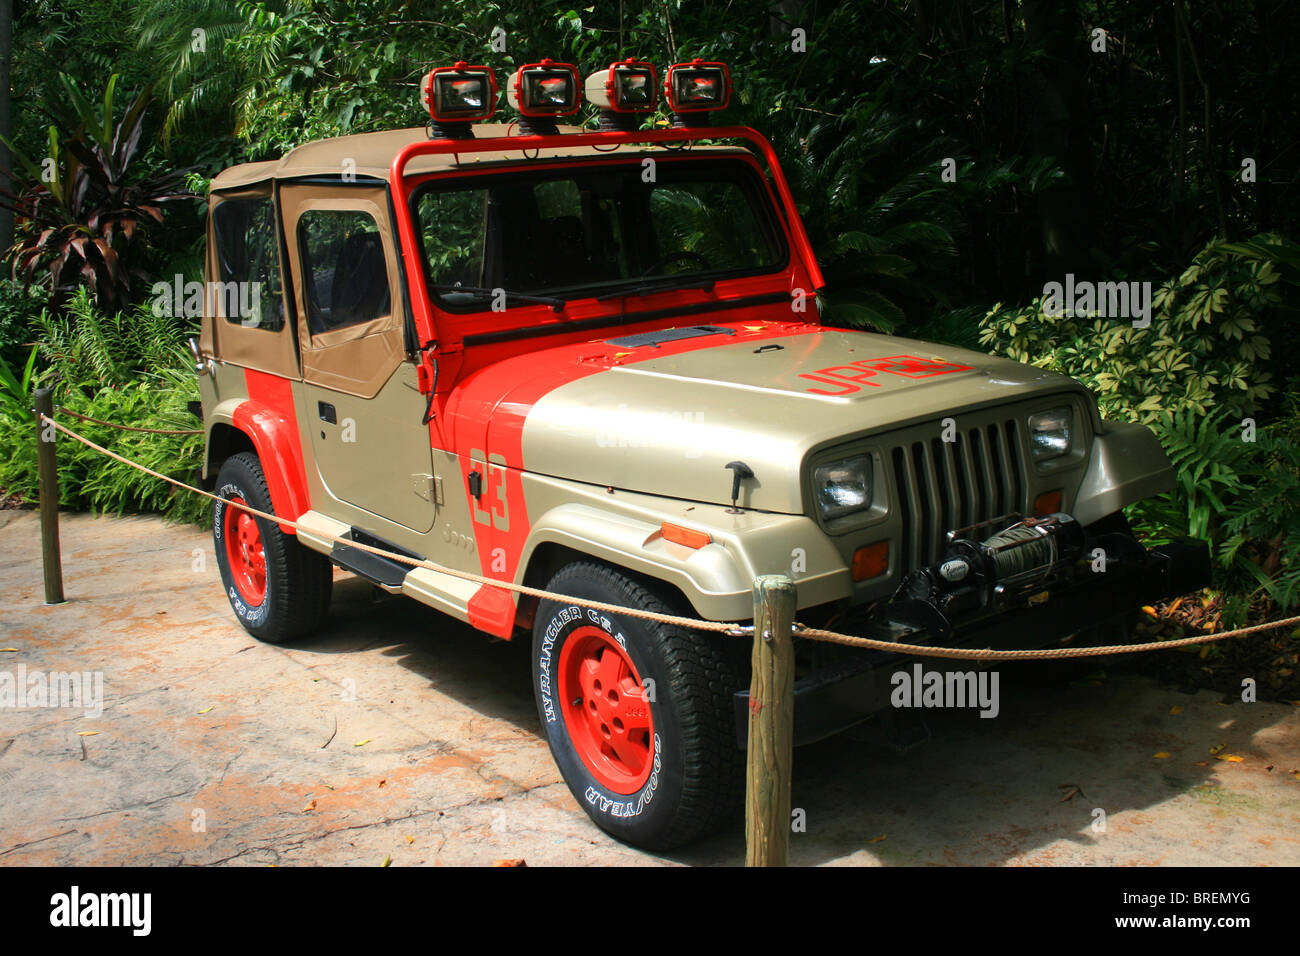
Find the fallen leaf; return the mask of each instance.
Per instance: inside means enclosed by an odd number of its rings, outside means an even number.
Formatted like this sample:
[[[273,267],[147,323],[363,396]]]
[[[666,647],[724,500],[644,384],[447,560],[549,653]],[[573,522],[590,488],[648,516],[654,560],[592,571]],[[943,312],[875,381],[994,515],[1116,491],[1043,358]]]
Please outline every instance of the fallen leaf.
[[[355,743],[354,743],[353,747],[360,747],[365,745],[371,741],[371,738],[367,738],[363,740]]]
[[[413,836],[405,836],[405,838],[408,844],[413,844],[415,839]]]
[[[1170,753],[1165,751],[1161,751],[1154,754],[1154,758],[1161,759],[1170,758]]]
[[[1201,767],[1205,767],[1209,766],[1210,761],[1197,761],[1196,765]]]
[[[0,651],[7,652],[19,652],[19,648],[9,647],[4,648],[0,648]]]
[[[502,859],[497,861],[492,865],[495,867],[526,867],[527,865],[525,859]]]
[[[313,799],[303,808],[301,812],[304,813],[310,812],[315,810],[317,806],[317,801]]]
[[[1211,747],[1209,751],[1211,755],[1216,755],[1222,751],[1226,748],[1226,744],[1220,744]]]
[[[386,784],[386,779],[381,779],[378,783],[378,788],[383,788]]]
[[[869,844],[873,844],[881,842],[887,839],[887,835],[881,835],[868,841]]]
[[[1179,706],[1172,706],[1169,712],[1170,715],[1177,715],[1183,712],[1183,707]]]
[[[1242,756],[1230,754],[1219,754],[1217,759],[1229,762],[1238,763],[1243,762],[1244,758]]]
[[[78,732],[78,735],[84,737],[97,735],[101,732],[89,731]]]
[[[197,712],[200,715],[208,713],[214,709],[214,706],[210,706]]]
[[[381,868],[390,866],[391,862],[391,855],[385,857],[382,863],[380,864]]]
[[[1155,609],[1151,606],[1142,606],[1141,609],[1142,612],[1153,618],[1157,618],[1158,615]]]

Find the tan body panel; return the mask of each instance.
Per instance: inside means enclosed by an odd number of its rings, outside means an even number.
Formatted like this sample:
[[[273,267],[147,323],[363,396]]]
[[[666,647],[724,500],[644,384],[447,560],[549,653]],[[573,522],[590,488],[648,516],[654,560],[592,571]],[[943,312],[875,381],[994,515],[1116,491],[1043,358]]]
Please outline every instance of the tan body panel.
[[[619,367],[563,385],[539,400],[529,412],[523,435],[524,468],[528,471],[692,501],[728,502],[732,481],[724,465],[738,459],[752,467],[756,477],[743,485],[741,506],[790,514],[811,512],[803,481],[803,463],[818,450],[873,433],[951,416],[961,428],[961,414],[1044,394],[1078,394],[1082,413],[1094,406],[1083,388],[1063,375],[961,349],[886,336],[831,330],[817,333],[771,340],[785,348],[758,354],[748,345],[725,345]],[[850,395],[817,395],[804,390],[825,386],[799,375],[842,363],[908,353],[971,366],[975,369],[918,380],[881,374],[879,387],[865,387]]]
[[[1103,424],[1107,431],[1094,439],[1087,469],[1083,477],[1073,512],[1078,521],[1088,524],[1131,504],[1173,489],[1175,478],[1169,459],[1153,433],[1143,425],[1108,421]]]
[[[624,492],[526,473],[523,478],[530,516],[536,514],[520,566],[526,568],[538,548],[548,543],[561,545],[604,561],[665,581],[679,588],[702,617],[715,620],[744,620],[752,614],[752,586],[755,576],[774,573],[793,574],[798,585],[801,608],[823,603],[849,593],[849,572],[840,554],[812,519],[802,516],[745,512],[731,515],[726,508]],[[665,520],[710,533],[713,543],[696,550],[664,540],[660,529]],[[806,552],[794,571],[796,546]]]
[[[429,531],[434,524],[436,505],[431,488],[420,486],[421,476],[433,476],[428,429],[420,423],[425,403],[418,391],[414,364],[403,361],[374,396],[366,400],[304,381],[301,386],[302,402],[298,416],[310,425],[308,440],[312,455],[307,469],[314,470],[329,499],[347,503],[421,534]],[[327,421],[321,406],[331,408],[334,422]],[[325,507],[323,498],[316,507]]]

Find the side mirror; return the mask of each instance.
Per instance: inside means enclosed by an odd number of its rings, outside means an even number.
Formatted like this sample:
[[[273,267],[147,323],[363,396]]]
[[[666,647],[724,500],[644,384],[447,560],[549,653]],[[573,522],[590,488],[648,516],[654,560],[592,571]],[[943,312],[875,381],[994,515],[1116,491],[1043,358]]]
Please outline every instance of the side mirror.
[[[195,363],[195,372],[200,375],[207,374],[209,370],[208,365],[208,361],[203,355],[197,340],[194,336],[188,337],[188,346]]]

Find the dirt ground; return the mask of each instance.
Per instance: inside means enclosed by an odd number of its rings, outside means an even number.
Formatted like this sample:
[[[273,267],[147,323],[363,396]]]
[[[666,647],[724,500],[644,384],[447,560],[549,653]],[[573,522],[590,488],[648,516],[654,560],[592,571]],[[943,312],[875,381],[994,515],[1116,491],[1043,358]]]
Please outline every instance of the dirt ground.
[[[592,826],[561,782],[539,733],[524,653],[403,598],[377,598],[373,588],[339,572],[330,626],[319,636],[288,649],[259,644],[239,627],[223,595],[209,534],[147,518],[125,519],[63,514],[63,558],[68,604],[44,607],[37,517],[30,511],[2,511],[0,532],[0,672],[101,672],[103,712],[35,707],[0,709],[0,864],[113,865],[475,865],[522,858],[530,865],[741,864],[745,858],[741,821],[703,845],[665,857],[619,845]],[[807,829],[791,836],[794,863],[870,865],[1214,865],[1300,864],[1300,706],[1224,701],[1208,691],[1189,696],[1137,675],[1064,686],[1046,682],[1026,665],[1003,675],[999,718],[949,711],[932,720],[933,740],[900,756],[864,733],[845,735],[797,752],[792,804],[803,811]]]

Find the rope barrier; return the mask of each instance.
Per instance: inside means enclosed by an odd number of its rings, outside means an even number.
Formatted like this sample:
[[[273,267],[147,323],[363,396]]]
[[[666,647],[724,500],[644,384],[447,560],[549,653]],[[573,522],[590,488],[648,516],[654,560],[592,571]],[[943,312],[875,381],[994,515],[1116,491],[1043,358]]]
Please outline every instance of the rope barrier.
[[[156,429],[122,425],[105,421],[75,412],[63,406],[57,406],[57,412],[69,415],[81,421],[87,422],[120,430],[143,433],[167,435],[196,435],[203,434],[203,429],[175,430]]]
[[[571,604],[689,629],[739,636],[752,636],[753,626],[698,619],[615,605],[490,578],[304,527],[299,522],[259,510],[241,502],[235,502],[165,475],[103,447],[41,413],[40,419],[71,438],[104,455],[181,489],[195,493],[278,524],[305,531],[313,536],[405,564],[426,569],[479,584],[542,599]],[[1039,660],[1088,657],[1173,649],[1243,637],[1300,623],[1300,615],[1229,631],[1164,641],[1120,645],[1014,650],[995,650],[987,648],[952,648],[894,642],[855,636],[811,627],[795,622],[792,629],[795,637],[911,656],[984,661]]]

